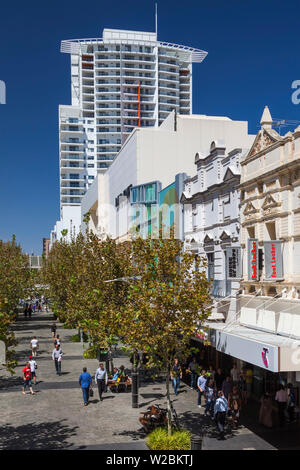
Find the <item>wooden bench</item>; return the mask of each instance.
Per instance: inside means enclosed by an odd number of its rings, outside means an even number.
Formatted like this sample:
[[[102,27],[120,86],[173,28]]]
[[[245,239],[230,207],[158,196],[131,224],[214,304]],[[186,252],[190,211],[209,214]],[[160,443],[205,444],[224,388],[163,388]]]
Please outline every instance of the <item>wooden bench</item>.
[[[107,385],[109,386],[111,391],[116,391],[116,393],[120,393],[122,391],[127,392],[131,390],[132,382],[131,378],[125,381],[122,381],[109,384]]]

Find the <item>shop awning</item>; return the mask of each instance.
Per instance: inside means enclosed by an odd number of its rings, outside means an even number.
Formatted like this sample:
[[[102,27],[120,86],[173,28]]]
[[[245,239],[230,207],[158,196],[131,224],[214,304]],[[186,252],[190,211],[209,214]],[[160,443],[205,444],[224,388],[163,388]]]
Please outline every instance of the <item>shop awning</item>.
[[[245,327],[239,324],[229,323],[220,323],[208,322],[206,326],[209,327],[209,337],[211,344],[216,350],[236,358],[273,372],[286,371],[300,371],[300,341],[255,329]]]

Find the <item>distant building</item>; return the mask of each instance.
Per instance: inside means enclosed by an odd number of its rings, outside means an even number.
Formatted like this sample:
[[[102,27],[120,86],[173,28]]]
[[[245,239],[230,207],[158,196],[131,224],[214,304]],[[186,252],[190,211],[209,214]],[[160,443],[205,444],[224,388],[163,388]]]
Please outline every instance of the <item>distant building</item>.
[[[194,115],[188,116],[178,115],[173,111],[158,128],[136,128],[128,138],[117,156],[105,174],[98,174],[96,179],[83,198],[81,206],[81,229],[84,234],[86,227],[83,216],[89,211],[91,215],[89,228],[100,236],[109,235],[119,241],[127,239],[129,227],[129,211],[132,207],[129,198],[133,187],[157,182],[161,182],[161,188],[165,188],[173,183],[176,175],[182,173],[189,175],[194,173],[194,156],[198,150],[204,153],[208,151],[213,140],[222,139],[228,148],[245,147],[251,147],[254,137],[248,134],[248,123],[244,121],[234,121],[226,117],[220,117],[201,115]],[[153,186],[149,194],[161,190]]]
[[[50,238],[43,238],[43,253],[46,257],[47,256],[49,255],[49,250]]]
[[[205,59],[207,52],[190,47],[158,41],[156,33],[110,29],[103,29],[103,38],[62,40],[61,45],[61,52],[70,54],[71,64],[71,105],[59,105],[60,174],[60,220],[55,226],[52,240],[60,239],[62,230],[68,230],[67,239],[78,233],[80,222],[80,204],[87,190],[98,173],[104,173],[111,164],[126,139],[135,127],[158,127],[171,111],[175,110],[179,113],[188,115],[192,113],[192,64],[196,62],[200,63]]]

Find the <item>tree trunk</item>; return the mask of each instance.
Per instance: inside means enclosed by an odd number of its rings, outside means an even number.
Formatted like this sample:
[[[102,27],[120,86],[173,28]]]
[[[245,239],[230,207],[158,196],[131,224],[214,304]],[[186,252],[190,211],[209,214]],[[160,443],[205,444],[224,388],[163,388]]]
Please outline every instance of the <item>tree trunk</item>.
[[[111,373],[113,373],[114,365],[113,360],[113,356],[111,347],[110,345],[108,352],[109,350],[109,358],[111,370]]]
[[[169,363],[167,367],[166,386],[167,405],[167,409],[168,427],[168,435],[170,436],[172,433],[172,422],[171,409],[170,390],[170,365]]]
[[[80,340],[80,342],[83,343],[83,333],[82,328],[80,328],[78,329],[78,333]]]

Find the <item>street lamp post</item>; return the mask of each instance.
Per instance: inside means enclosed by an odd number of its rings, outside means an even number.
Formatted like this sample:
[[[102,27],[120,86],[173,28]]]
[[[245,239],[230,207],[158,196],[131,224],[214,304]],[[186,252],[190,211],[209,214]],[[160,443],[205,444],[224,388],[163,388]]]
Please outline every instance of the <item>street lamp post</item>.
[[[137,356],[138,358],[136,351],[134,351],[133,354],[132,378],[132,408],[137,408],[139,407],[138,400],[138,377]],[[140,276],[136,276],[127,278],[126,277],[118,278],[111,280],[103,281],[106,282],[113,282],[124,281],[128,283],[129,283],[129,280],[133,280],[140,279]]]
[[[139,407],[138,402],[138,369],[136,363],[136,362],[133,363],[132,372],[132,408],[137,408]],[[134,362],[135,360],[136,355],[134,352]]]

